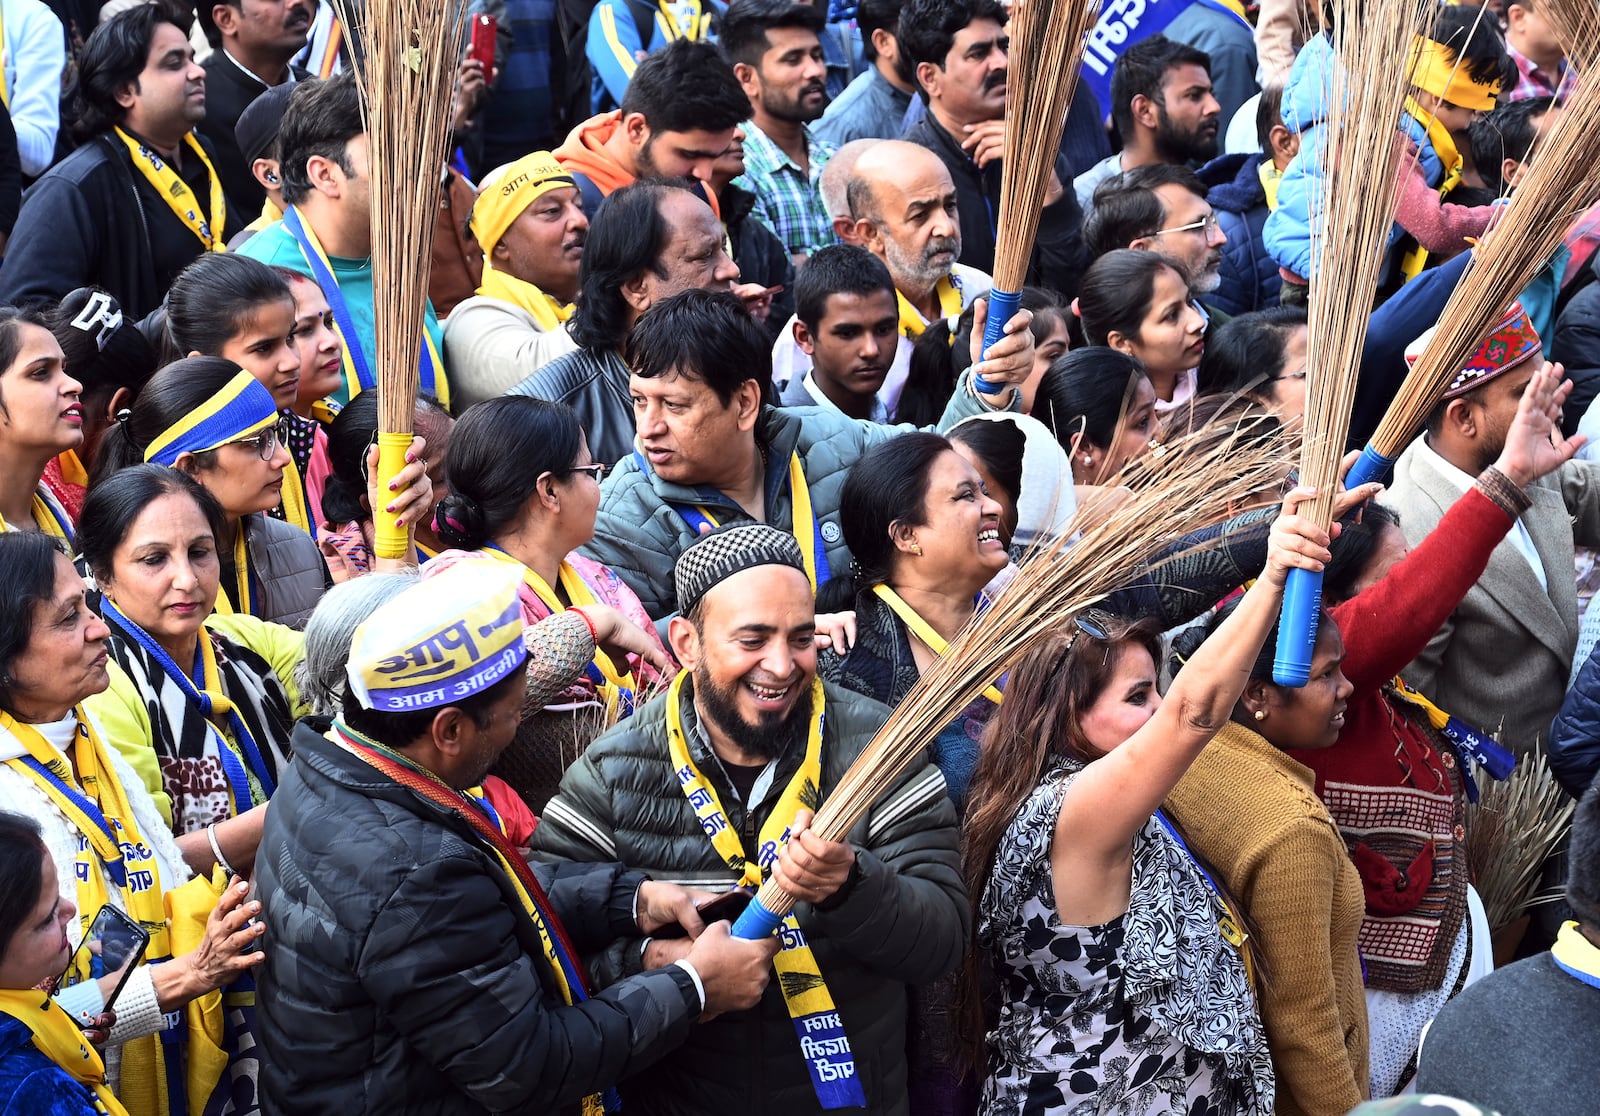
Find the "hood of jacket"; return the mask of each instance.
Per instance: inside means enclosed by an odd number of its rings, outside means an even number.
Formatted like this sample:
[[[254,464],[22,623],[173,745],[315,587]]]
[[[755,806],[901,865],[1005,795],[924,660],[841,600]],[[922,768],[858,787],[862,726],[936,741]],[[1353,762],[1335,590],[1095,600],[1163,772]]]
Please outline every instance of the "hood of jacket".
[[[1268,157],[1264,152],[1222,155],[1196,172],[1208,188],[1207,200],[1213,209],[1236,213],[1244,213],[1266,201],[1266,195],[1260,179],[1259,167]]]
[[[577,125],[562,144],[553,152],[558,162],[569,170],[586,176],[606,195],[635,181],[637,177],[625,168],[605,149],[605,145],[621,126],[621,110],[614,110],[593,117]],[[699,193],[721,219],[720,209],[715,193],[703,188]]]
[[[1328,100],[1331,94],[1332,68],[1338,60],[1328,35],[1318,33],[1307,43],[1296,58],[1287,80],[1280,112],[1282,120],[1291,131],[1300,134],[1326,120]]]
[[[1045,424],[1029,416],[1015,413],[987,413],[965,419],[952,430],[952,437],[964,426],[978,422],[1004,422],[1015,426],[1025,436],[1019,490],[1016,496],[1016,523],[1010,548],[1011,559],[1018,560],[1033,546],[1047,546],[1066,532],[1077,510],[1070,458]]]

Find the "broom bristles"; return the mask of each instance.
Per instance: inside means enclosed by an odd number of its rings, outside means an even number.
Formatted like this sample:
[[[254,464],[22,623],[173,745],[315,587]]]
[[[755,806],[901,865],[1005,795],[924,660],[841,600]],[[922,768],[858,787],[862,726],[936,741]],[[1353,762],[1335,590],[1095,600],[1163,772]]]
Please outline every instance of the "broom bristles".
[[[1465,362],[1556,251],[1571,224],[1600,195],[1600,133],[1592,124],[1600,110],[1600,80],[1583,80],[1566,103],[1499,218],[1450,295],[1431,336],[1371,439],[1375,452],[1394,459],[1416,435]],[[1592,1],[1546,0],[1540,11],[1565,12],[1564,23],[1584,36],[1573,48],[1592,60],[1600,50],[1600,11]]]
[[[1392,0],[1376,4],[1359,0],[1334,0],[1335,59],[1331,60],[1327,113],[1317,138],[1322,175],[1320,196],[1311,198],[1312,269],[1308,326],[1307,379],[1300,480],[1319,491],[1305,513],[1324,526],[1329,523],[1350,422],[1360,358],[1393,223],[1399,178],[1406,161],[1397,157],[1398,126],[1411,85],[1409,58],[1413,40],[1430,29],[1430,0]]]
[[[441,174],[448,154],[450,101],[465,24],[466,0],[368,0],[356,21],[364,54],[359,80],[369,148],[374,307],[374,369],[377,382],[380,432],[410,432],[418,387],[434,220]],[[350,4],[339,0],[347,25],[352,25]]]
[[[960,711],[1024,655],[1034,636],[1057,626],[1147,569],[1155,556],[1201,525],[1220,521],[1279,479],[1283,449],[1275,438],[1263,438],[1259,425],[1247,423],[1220,431],[1212,427],[1170,442],[1159,456],[1130,462],[1116,482],[1134,493],[1113,509],[1096,500],[1081,508],[1067,531],[1031,556],[991,606],[970,622],[906,695],[817,812],[811,828],[827,840],[841,840],[883,794],[912,769],[931,741]],[[760,891],[761,906],[780,915],[791,908],[793,900],[770,880]],[[1172,514],[1174,508],[1185,509],[1181,524]],[[1152,563],[1157,566],[1182,556],[1174,554]]]
[[[1011,41],[1007,82],[1006,133],[993,279],[997,291],[1016,292],[1022,290],[1033,250],[1043,202],[1056,159],[1071,97],[1076,86],[1085,41],[1096,21],[1101,0],[1022,0],[1015,5],[1008,30]],[[1073,186],[1069,180],[1061,185],[1070,190]]]
[[[1575,805],[1555,781],[1542,754],[1535,750],[1522,758],[1505,781],[1485,781],[1478,804],[1467,804],[1463,856],[1484,906],[1489,925],[1494,931],[1511,924],[1537,902],[1543,865],[1569,828]]]

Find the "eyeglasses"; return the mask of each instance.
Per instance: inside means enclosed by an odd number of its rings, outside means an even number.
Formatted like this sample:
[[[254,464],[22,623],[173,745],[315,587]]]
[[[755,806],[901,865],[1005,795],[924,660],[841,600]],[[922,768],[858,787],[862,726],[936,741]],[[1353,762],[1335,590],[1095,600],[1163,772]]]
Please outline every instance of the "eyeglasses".
[[[1157,236],[1171,233],[1200,232],[1208,235],[1219,227],[1219,220],[1215,212],[1210,212],[1200,219],[1185,225],[1159,230],[1150,235]]]
[[[256,435],[224,444],[253,449],[262,461],[270,461],[274,455],[279,444],[276,427],[270,427]]]
[[[585,465],[579,465],[570,467],[563,471],[568,474],[577,473],[588,473],[596,483],[601,483],[611,467],[603,463],[592,463]]]

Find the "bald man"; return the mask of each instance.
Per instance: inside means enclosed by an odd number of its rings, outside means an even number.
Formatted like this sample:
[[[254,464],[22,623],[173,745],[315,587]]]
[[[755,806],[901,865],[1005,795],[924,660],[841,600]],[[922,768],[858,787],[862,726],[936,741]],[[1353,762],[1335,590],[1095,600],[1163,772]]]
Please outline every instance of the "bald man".
[[[849,181],[857,161],[865,152],[884,141],[873,139],[860,139],[851,141],[837,149],[818,178],[818,188],[824,207],[832,221],[835,234],[844,242],[854,244],[854,221],[850,214],[847,194]]]
[[[956,262],[961,255],[962,241],[956,188],[942,160],[926,148],[906,141],[875,141],[857,157],[845,189],[848,215],[835,221],[848,224],[839,234],[846,242],[866,248],[885,263],[896,286],[900,335],[896,355],[878,396],[891,416],[895,413],[909,370],[910,355],[916,339],[935,320],[958,317],[974,299],[987,295],[993,283],[987,274]],[[781,333],[774,349],[774,382],[790,383],[810,371],[811,358],[800,348],[793,319]]]

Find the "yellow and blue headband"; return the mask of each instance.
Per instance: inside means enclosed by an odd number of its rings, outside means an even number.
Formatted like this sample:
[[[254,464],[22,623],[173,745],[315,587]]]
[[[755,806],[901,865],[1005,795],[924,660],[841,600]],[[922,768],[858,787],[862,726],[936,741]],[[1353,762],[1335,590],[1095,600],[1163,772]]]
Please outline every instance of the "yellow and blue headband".
[[[1412,42],[1409,62],[1411,84],[1453,105],[1476,112],[1486,112],[1493,109],[1501,87],[1498,82],[1485,84],[1474,81],[1469,74],[1467,65],[1451,48],[1418,35]]]
[[[153,439],[145,451],[144,461],[173,467],[183,453],[202,453],[244,438],[274,425],[280,420],[271,392],[250,373],[242,370],[203,405],[185,416]]]
[[[356,629],[346,670],[352,693],[363,708],[387,712],[415,712],[455,705],[480,694],[522,667],[528,656],[522,638],[521,573],[502,562],[465,558],[442,573],[417,583],[381,607]]]

